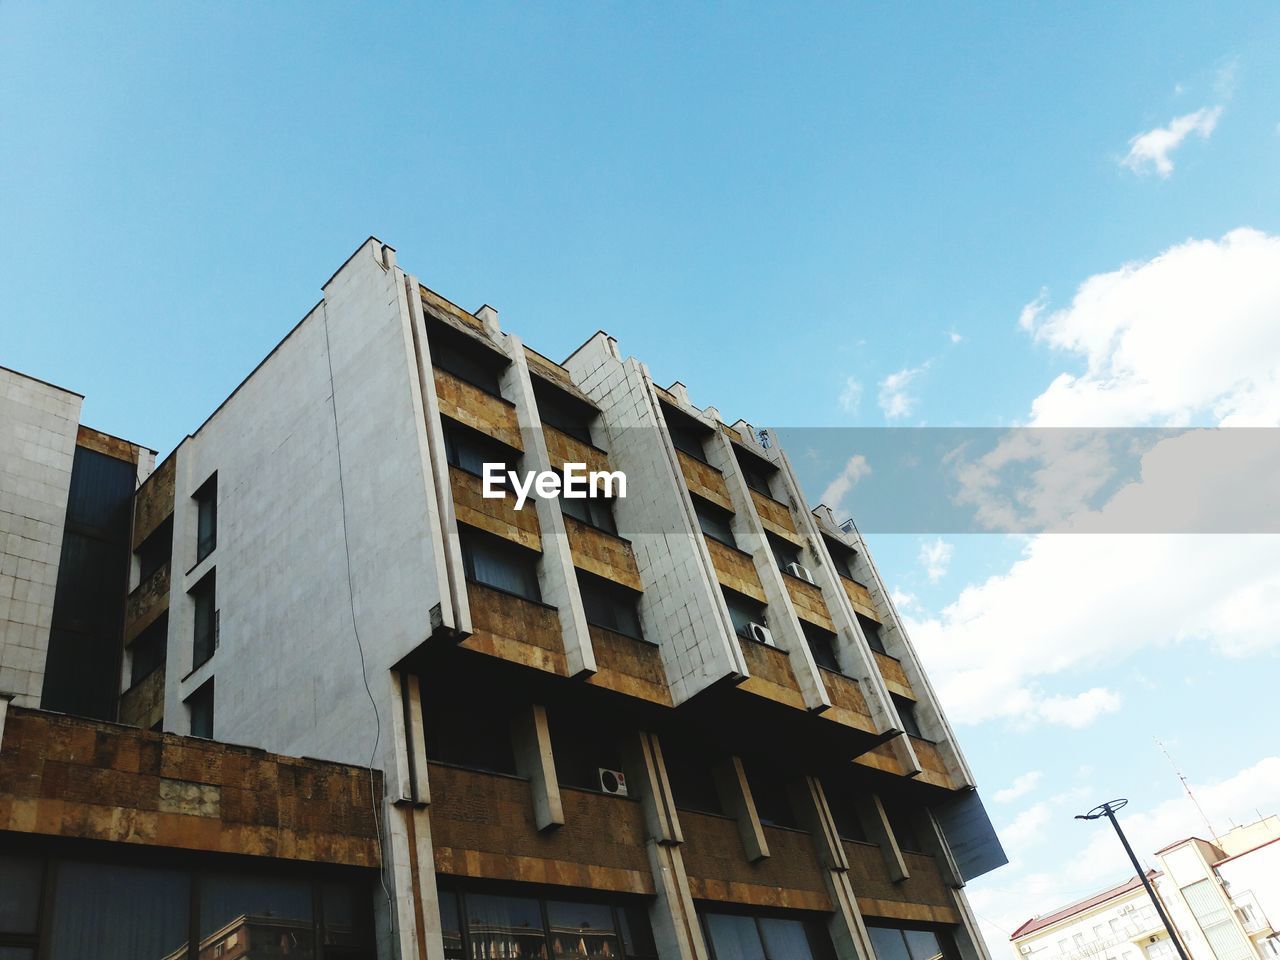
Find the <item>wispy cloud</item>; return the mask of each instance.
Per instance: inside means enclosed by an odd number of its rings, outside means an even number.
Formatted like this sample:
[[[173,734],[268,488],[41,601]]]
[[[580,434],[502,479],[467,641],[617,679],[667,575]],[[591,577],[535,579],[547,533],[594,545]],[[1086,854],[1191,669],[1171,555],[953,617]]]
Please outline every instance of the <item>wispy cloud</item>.
[[[1152,167],[1161,178],[1168,178],[1175,168],[1170,155],[1193,133],[1207,140],[1216,127],[1223,108],[1219,105],[1198,110],[1173,119],[1168,126],[1157,128],[1137,135],[1130,140],[1130,150],[1121,163],[1136,173],[1143,173]]]
[[[930,583],[937,583],[946,574],[953,555],[954,545],[939,538],[922,544],[919,554],[919,561],[925,569],[926,575]]]
[[[962,334],[954,330],[950,330],[947,334],[950,343],[955,344],[962,342],[964,338]]]
[[[878,397],[879,406],[887,419],[899,419],[910,415],[918,402],[919,398],[910,392],[910,386],[930,367],[928,362],[913,368],[905,368],[889,375],[880,381]]]
[[[1042,778],[1042,774],[1039,770],[1027,772],[1018,776],[1009,787],[1000,790],[995,793],[994,798],[997,803],[1009,803],[1030,793],[1038,785]]]
[[[846,380],[839,398],[840,407],[845,412],[852,415],[858,413],[863,393],[863,384],[856,378],[850,375]]]
[[[835,510],[842,508],[844,500],[860,480],[871,474],[872,471],[864,455],[859,454],[851,457],[840,472],[827,486],[823,491],[820,498],[821,502]]]

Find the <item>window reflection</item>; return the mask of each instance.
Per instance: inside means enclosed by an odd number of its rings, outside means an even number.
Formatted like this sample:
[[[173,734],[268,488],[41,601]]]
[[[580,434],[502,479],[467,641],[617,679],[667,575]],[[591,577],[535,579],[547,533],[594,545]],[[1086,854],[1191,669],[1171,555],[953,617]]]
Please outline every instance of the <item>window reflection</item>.
[[[309,960],[314,954],[312,887],[307,882],[237,876],[217,875],[206,878],[201,885],[200,925],[201,929],[200,960],[250,953]]]
[[[547,903],[548,920],[551,936],[551,949],[553,957],[576,958],[591,960],[598,958],[616,958],[620,956],[619,942],[614,928],[613,911],[607,906],[596,904],[584,904],[552,901]]]
[[[102,864],[60,863],[56,870],[55,897],[57,912],[52,929],[49,957],[54,960],[154,960],[185,954],[188,933],[189,881],[185,872],[147,869]]]
[[[912,929],[889,927],[869,926],[868,930],[876,956],[876,960],[954,960],[956,952],[949,934],[942,930]]]
[[[524,898],[474,894],[466,897],[467,921],[472,960],[530,958],[547,958],[546,941],[538,900]]]
[[[766,956],[755,921],[752,917],[714,914],[707,914],[706,925],[717,960],[765,960]]]

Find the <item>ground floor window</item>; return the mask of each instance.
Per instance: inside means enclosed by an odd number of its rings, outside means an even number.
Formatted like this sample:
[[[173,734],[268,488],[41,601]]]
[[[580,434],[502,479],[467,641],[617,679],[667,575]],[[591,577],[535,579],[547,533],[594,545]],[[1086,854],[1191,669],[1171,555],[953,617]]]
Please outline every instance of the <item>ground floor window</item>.
[[[806,918],[703,912],[701,916],[706,941],[714,960],[831,960],[834,954],[830,941],[821,921]]]
[[[941,927],[927,928],[913,928],[873,925],[869,923],[867,928],[876,956],[876,960],[959,960],[959,955],[950,932]]]
[[[491,958],[520,958],[524,960],[651,960],[657,956],[649,925],[646,904],[640,899],[613,900],[590,897],[585,898],[522,895],[478,887],[458,887],[444,883],[438,892],[446,958],[461,960],[487,960]]]

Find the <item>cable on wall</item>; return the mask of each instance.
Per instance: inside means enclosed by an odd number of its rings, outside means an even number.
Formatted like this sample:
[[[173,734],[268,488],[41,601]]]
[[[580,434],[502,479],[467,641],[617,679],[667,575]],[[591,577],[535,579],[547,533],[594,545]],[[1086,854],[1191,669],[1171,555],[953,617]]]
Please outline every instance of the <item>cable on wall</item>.
[[[322,304],[330,393],[330,402],[335,434],[338,474],[338,486],[341,510],[343,542],[352,629],[360,662],[363,684],[374,713],[375,723],[375,735],[368,765],[369,786],[376,841],[381,855],[383,845],[379,806],[375,788],[375,767],[381,736],[381,722],[380,711],[368,679],[365,654],[359,633],[354,600],[354,582],[349,545],[340,433],[336,408],[336,396],[326,304]],[[392,894],[386,882],[385,868],[379,868],[379,879],[387,902],[389,932],[394,940],[395,931],[395,912]]]

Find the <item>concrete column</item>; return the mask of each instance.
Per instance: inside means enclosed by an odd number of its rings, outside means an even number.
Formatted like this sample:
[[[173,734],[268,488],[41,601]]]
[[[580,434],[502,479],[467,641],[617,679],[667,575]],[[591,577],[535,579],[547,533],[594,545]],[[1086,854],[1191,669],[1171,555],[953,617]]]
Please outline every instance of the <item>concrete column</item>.
[[[539,577],[544,600],[558,609],[568,672],[570,676],[595,673],[596,664],[560,504],[548,499],[531,496],[540,526],[542,549]],[[504,393],[514,404],[524,444],[524,470],[542,472],[553,469],[546,445],[523,344],[516,336],[506,333],[503,343],[512,362],[502,382]]]
[[[877,844],[883,857],[891,880],[897,882],[908,879],[910,875],[900,848],[888,820],[882,801],[876,793],[860,795],[857,800],[857,812],[865,833],[870,841]]]
[[[933,856],[938,864],[942,878],[947,885],[955,889],[963,888],[965,883],[935,816],[927,806],[921,808],[917,817],[919,830],[927,852]]]
[[[667,960],[706,960],[708,954],[692,898],[681,852],[683,838],[657,736],[641,731],[627,745],[624,758],[629,787],[640,801],[645,813],[647,834],[646,845],[657,896],[650,910],[650,921],[659,955]]]
[[[537,829],[543,831],[562,826],[565,822],[545,707],[534,703],[526,710],[520,712],[512,719],[512,733],[518,774],[529,779]]]
[[[730,756],[714,767],[713,774],[718,795],[723,809],[737,821],[744,852],[749,862],[755,862],[771,856],[741,759],[736,756]]]

